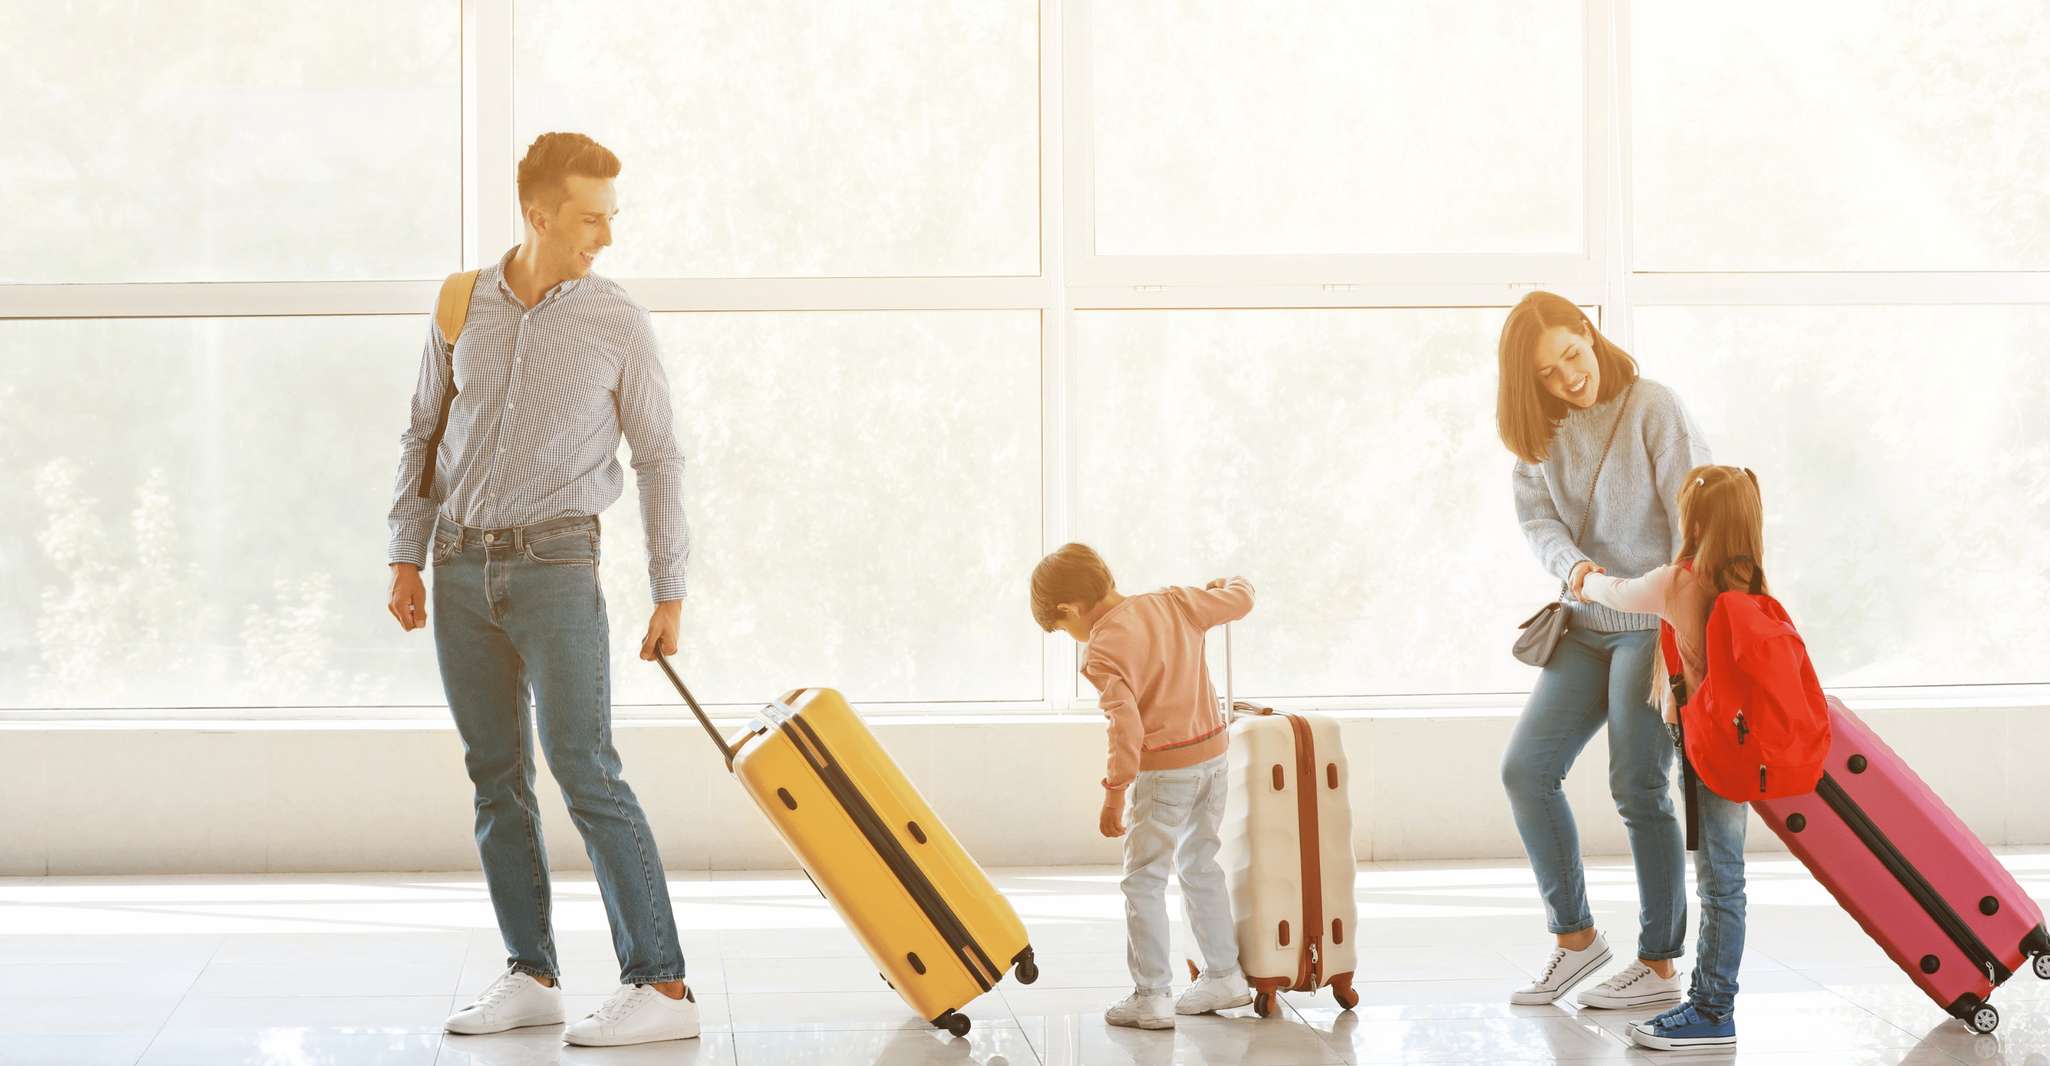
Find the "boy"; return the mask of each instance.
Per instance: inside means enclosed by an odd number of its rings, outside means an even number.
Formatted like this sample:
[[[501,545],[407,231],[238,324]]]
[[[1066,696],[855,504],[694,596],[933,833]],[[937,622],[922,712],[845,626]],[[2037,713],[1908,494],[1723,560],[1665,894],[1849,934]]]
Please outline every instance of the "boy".
[[[1250,1004],[1254,997],[1241,970],[1224,873],[1217,860],[1220,823],[1226,800],[1226,732],[1204,659],[1204,635],[1210,627],[1244,617],[1253,606],[1253,589],[1243,578],[1217,579],[1204,588],[1176,587],[1129,597],[1118,594],[1111,573],[1096,552],[1082,544],[1069,544],[1039,562],[1032,576],[1033,617],[1047,633],[1059,629],[1086,646],[1081,672],[1099,690],[1101,707],[1109,722],[1109,756],[1099,828],[1106,837],[1123,836],[1128,960],[1136,991],[1104,1015],[1110,1025],[1148,1029],[1173,1028],[1176,1014],[1197,1015]],[[1164,893],[1171,861],[1181,886],[1187,917],[1206,965],[1202,977],[1170,1008],[1169,926]]]

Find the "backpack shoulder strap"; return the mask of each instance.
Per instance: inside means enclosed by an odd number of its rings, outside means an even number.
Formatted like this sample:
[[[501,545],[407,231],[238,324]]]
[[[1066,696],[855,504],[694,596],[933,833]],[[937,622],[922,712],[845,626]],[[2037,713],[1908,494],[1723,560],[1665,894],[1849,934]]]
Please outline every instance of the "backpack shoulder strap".
[[[449,275],[442,284],[437,300],[435,320],[449,346],[450,378],[445,387],[436,424],[426,444],[423,467],[416,492],[419,498],[432,499],[436,463],[440,445],[445,434],[452,406],[457,390],[454,379],[453,355],[455,343],[465,323],[469,306],[479,271],[473,270]]]
[[[442,284],[437,301],[435,319],[448,343],[452,348],[464,326],[479,271],[473,270],[449,275]]]

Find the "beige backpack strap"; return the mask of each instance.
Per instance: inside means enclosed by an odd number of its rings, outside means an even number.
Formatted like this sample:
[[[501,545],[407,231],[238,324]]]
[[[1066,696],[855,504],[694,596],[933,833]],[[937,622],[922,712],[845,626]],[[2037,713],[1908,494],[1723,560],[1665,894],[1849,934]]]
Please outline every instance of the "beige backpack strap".
[[[421,498],[432,499],[437,459],[457,390],[453,378],[453,353],[455,343],[463,327],[479,272],[474,270],[450,275],[443,282],[437,300],[435,319],[449,347],[451,379],[444,390],[437,422],[426,444],[424,462],[416,495]]]
[[[465,323],[470,303],[479,271],[473,270],[449,275],[444,281],[439,292],[435,314],[435,319],[445,339],[452,348]]]

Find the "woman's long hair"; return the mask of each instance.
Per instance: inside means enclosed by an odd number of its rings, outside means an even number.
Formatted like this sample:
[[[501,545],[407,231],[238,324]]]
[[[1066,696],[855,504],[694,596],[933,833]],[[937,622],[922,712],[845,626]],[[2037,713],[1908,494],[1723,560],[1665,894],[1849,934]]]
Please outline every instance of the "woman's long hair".
[[[1543,463],[1558,424],[1565,418],[1569,407],[1540,386],[1533,364],[1537,341],[1552,327],[1565,327],[1590,338],[1599,368],[1600,380],[1597,402],[1609,400],[1640,377],[1635,359],[1602,335],[1576,304],[1554,293],[1539,291],[1526,295],[1510,312],[1500,334],[1497,417],[1499,434],[1506,446],[1524,462]]]

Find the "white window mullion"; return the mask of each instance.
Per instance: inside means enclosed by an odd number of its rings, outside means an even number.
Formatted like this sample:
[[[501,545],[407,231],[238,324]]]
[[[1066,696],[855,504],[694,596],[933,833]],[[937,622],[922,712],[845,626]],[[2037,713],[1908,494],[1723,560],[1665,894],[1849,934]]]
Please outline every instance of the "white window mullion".
[[[1630,280],[1634,301],[1645,306],[1696,305],[1985,305],[2050,304],[2050,272],[1804,272],[1796,273],[1635,273]]]
[[[1207,285],[1069,285],[1068,290],[1073,307],[1086,310],[1127,309],[1263,309],[1334,308],[1509,307],[1535,288],[1555,292],[1582,305],[1598,304],[1603,291],[1599,282],[1583,276],[1551,277],[1540,275],[1523,280],[1426,283],[1377,283],[1265,284],[1254,282]]]
[[[1076,182],[1075,84],[1069,79],[1080,56],[1074,27],[1087,13],[1080,0],[1042,0],[1040,7],[1040,283],[1045,302],[1041,322],[1041,386],[1042,552],[1050,552],[1071,538],[1072,524],[1070,509],[1072,480],[1068,391],[1073,347],[1073,303],[1067,282],[1070,257],[1089,240],[1088,192]],[[1063,636],[1042,643],[1043,700],[1046,707],[1055,711],[1072,709],[1078,701],[1078,648]],[[1078,165],[1087,167],[1086,149]]]
[[[514,143],[514,0],[464,0],[465,191],[465,267],[474,269],[492,261],[521,239],[514,180],[520,147]]]
[[[1587,11],[1587,109],[1590,254],[1598,266],[1602,281],[1601,330],[1613,341],[1627,350],[1635,349],[1630,281],[1631,249],[1630,71],[1628,0],[1589,0]]]
[[[431,280],[394,281],[0,285],[0,319],[143,318],[225,318],[229,317],[424,314],[432,305],[437,285]]]

